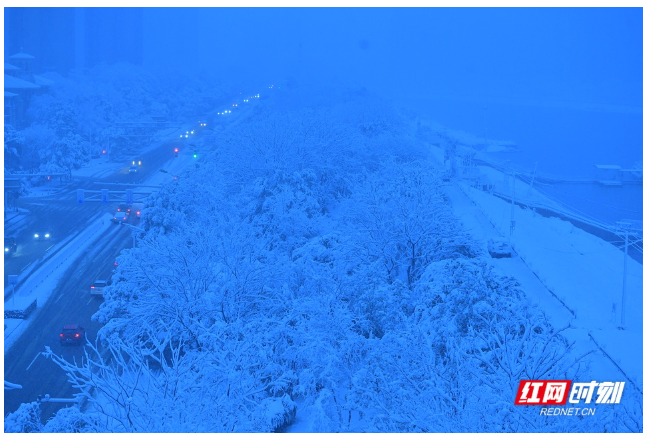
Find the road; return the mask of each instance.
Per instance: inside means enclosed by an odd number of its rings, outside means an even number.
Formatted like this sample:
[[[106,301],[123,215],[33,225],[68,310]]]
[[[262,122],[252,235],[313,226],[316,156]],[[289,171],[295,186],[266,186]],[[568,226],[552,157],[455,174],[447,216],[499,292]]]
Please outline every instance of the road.
[[[64,373],[54,362],[39,355],[47,345],[68,360],[81,358],[84,353],[82,346],[60,346],[58,336],[63,325],[72,324],[82,324],[87,330],[87,337],[93,341],[101,325],[90,318],[98,309],[103,299],[90,295],[90,287],[96,279],[110,279],[114,261],[123,248],[132,246],[131,230],[115,224],[104,236],[88,248],[83,255],[64,276],[45,306],[37,309],[38,314],[34,322],[6,353],[4,363],[6,380],[22,385],[22,389],[5,391],[4,406],[5,415],[18,409],[21,403],[34,401],[42,394],[48,394],[52,397],[71,398],[75,392]],[[101,183],[140,183],[146,181],[168,161],[174,158],[174,147],[187,149],[180,141],[173,139],[142,155],[142,165],[138,173],[128,173],[129,163],[125,162],[123,168],[110,176],[99,179],[92,177],[80,177],[51,196],[35,197],[19,200],[19,207],[29,209],[28,226],[16,237],[19,245],[13,256],[5,261],[5,286],[7,274],[19,274],[32,264],[38,266],[49,250],[62,240],[86,228],[90,219],[99,213],[114,212],[119,201],[114,201],[108,204],[89,202],[77,204],[76,189],[99,190],[105,187],[122,190],[117,187],[109,187]],[[43,402],[41,406],[44,422],[66,404],[61,403]],[[48,229],[51,233],[50,240],[34,241],[33,231]],[[135,226],[139,221],[133,216],[129,222]],[[197,136],[199,129],[196,125],[195,130]]]
[[[87,338],[93,341],[100,327],[99,323],[91,320],[91,316],[98,310],[103,299],[90,295],[90,286],[97,277],[107,279],[111,277],[112,267],[105,263],[116,259],[121,250],[131,244],[130,230],[116,225],[103,238],[93,244],[65,275],[45,307],[37,309],[39,314],[36,320],[14,344],[5,356],[5,379],[22,385],[23,389],[5,391],[4,406],[5,415],[16,410],[21,403],[34,401],[41,394],[49,394],[53,397],[72,398],[75,391],[62,370],[50,360],[38,355],[47,346],[51,347],[53,352],[69,360],[83,356],[83,346],[60,346],[58,336],[63,325],[79,323],[87,329]],[[44,421],[66,404],[54,403],[42,403]]]
[[[116,258],[123,249],[132,245],[130,228],[115,226],[88,248],[63,277],[45,306],[37,309],[36,319],[5,354],[5,380],[21,385],[22,389],[5,391],[4,406],[5,415],[18,409],[21,403],[35,401],[39,395],[46,394],[58,398],[72,398],[75,391],[62,370],[52,361],[38,354],[48,345],[55,354],[61,354],[66,360],[79,359],[85,354],[82,346],[60,346],[58,338],[62,326],[69,324],[82,324],[87,330],[87,338],[93,341],[101,325],[91,320],[92,315],[99,309],[102,298],[90,295],[90,287],[96,279],[110,279]],[[81,189],[97,191],[103,188],[123,191],[123,188],[107,185],[106,183],[142,184],[155,176],[164,165],[175,158],[174,148],[179,148],[180,160],[173,165],[179,165],[186,154],[192,154],[191,138],[182,140],[178,136],[136,156],[143,161],[137,173],[130,173],[128,160],[115,172],[104,177],[77,177],[68,185],[52,195],[18,200],[18,206],[29,210],[26,228],[17,235],[18,248],[14,255],[5,261],[5,274],[19,274],[25,270],[37,268],[56,244],[70,236],[75,235],[88,226],[90,219],[101,213],[113,213],[120,202],[111,196],[109,204],[90,202],[78,204],[76,190]],[[43,423],[59,409],[72,404],[44,402],[41,405]],[[51,230],[52,237],[45,241],[35,241],[33,235],[34,231],[45,228]],[[232,127],[247,112],[243,110],[234,117],[219,121]],[[195,122],[194,128],[195,136],[212,132]],[[136,225],[138,220],[131,217],[131,224]]]

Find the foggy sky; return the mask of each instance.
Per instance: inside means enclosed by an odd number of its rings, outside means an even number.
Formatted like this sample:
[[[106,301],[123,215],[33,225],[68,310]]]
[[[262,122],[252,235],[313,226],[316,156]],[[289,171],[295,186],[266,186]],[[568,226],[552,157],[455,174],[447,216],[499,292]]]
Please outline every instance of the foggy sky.
[[[444,8],[403,9],[357,8],[149,8],[144,10],[144,64],[161,67],[171,66],[189,69],[206,69],[244,81],[279,82],[288,77],[325,81],[335,77],[364,85],[385,95],[424,99],[432,97],[471,100],[494,100],[608,104],[642,107],[642,11],[638,8]]]

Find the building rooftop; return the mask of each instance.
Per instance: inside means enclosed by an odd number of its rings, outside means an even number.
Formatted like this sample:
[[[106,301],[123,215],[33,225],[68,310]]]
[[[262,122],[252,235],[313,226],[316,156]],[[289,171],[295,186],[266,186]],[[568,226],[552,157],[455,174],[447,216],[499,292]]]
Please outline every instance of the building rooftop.
[[[24,53],[21,52],[13,55],[8,58],[11,59],[35,59],[35,57],[31,55]]]
[[[5,71],[16,70],[20,70],[19,68],[13,65],[8,63],[4,63],[4,69]]]
[[[54,81],[38,75],[33,75],[34,83],[40,86],[49,86],[55,83]]]
[[[6,74],[4,76],[4,89],[22,89],[39,88],[40,86],[27,81],[22,80]]]

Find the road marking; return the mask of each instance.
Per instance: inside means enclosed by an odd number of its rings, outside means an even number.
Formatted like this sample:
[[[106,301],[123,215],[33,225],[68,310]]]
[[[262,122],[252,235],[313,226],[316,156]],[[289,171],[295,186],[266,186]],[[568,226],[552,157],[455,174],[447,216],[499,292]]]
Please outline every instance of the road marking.
[[[93,298],[89,298],[91,299],[85,304],[88,305],[92,302]]]
[[[28,370],[38,357],[39,356],[41,355],[41,352],[39,352],[32,361],[26,369],[27,370]]]

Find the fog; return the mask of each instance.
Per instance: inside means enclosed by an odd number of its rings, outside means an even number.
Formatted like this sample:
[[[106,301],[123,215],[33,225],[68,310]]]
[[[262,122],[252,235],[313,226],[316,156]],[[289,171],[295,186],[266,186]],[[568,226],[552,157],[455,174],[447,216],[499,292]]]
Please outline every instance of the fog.
[[[550,105],[563,104],[570,105],[595,104],[642,107],[642,17],[639,9],[490,9],[484,8],[452,9],[364,9],[360,8],[338,9],[311,8],[303,9],[225,9],[202,8],[198,9],[144,9],[144,63],[163,68],[180,64],[187,69],[207,69],[248,81],[275,81],[290,77],[311,81],[336,77],[351,81],[383,94],[408,100],[447,98],[478,102],[522,102]]]
[[[297,92],[298,100],[291,106],[317,106],[317,99],[333,100],[350,91],[385,98],[439,124],[481,138],[483,144],[505,142],[518,146],[515,152],[499,158],[523,168],[553,175],[590,178],[594,164],[615,164],[625,168],[640,168],[643,161],[642,107],[643,85],[642,9],[636,8],[5,8],[5,57],[23,51],[35,56],[35,73],[56,72],[63,75],[121,62],[137,65],[159,78],[168,72],[181,72],[189,78],[210,78],[214,89],[255,93],[273,83]],[[634,205],[641,205],[641,196],[635,186],[632,197]]]
[[[643,8],[20,8],[4,8],[4,114],[5,432],[643,432],[643,58]]]
[[[395,8],[205,9],[145,9],[143,62],[161,69],[170,67],[210,72],[241,85],[295,82],[306,88],[330,88],[346,83],[410,107],[444,125],[483,137],[514,142],[522,149],[512,160],[529,169],[537,162],[543,171],[561,175],[589,175],[594,163],[617,163],[627,168],[642,159],[642,17],[640,9],[546,8]]]

